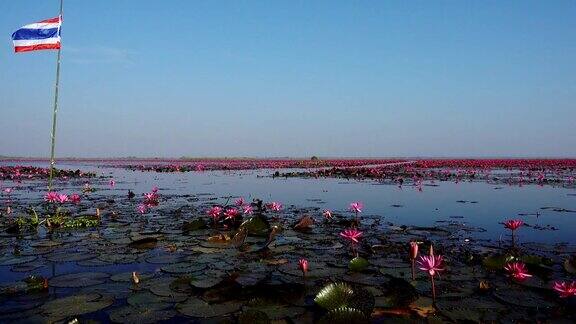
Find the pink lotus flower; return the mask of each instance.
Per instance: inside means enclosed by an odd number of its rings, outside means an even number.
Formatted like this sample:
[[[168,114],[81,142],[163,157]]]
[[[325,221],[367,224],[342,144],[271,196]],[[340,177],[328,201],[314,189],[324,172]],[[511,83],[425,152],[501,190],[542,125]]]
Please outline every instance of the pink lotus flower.
[[[253,213],[253,207],[250,205],[244,205],[243,207],[242,205],[243,211],[243,213],[246,215],[252,215]]]
[[[528,278],[533,276],[528,273],[528,272],[524,263],[520,262],[513,262],[506,264],[504,268],[508,273],[509,276],[513,279],[517,281],[523,281]]]
[[[69,200],[69,199],[68,195],[64,194],[58,194],[57,201],[58,202],[62,204],[68,202]]]
[[[109,182],[110,187],[113,188],[114,188],[116,183],[114,179],[111,179]]]
[[[58,198],[59,194],[56,192],[51,192],[53,191],[46,193],[44,197],[45,201],[52,203],[57,202],[58,202],[59,196]]]
[[[421,270],[428,272],[429,276],[433,276],[445,270],[443,267],[443,258],[441,255],[435,256],[437,255],[430,255],[426,256],[420,256],[420,258],[418,262],[419,268]]]
[[[2,190],[4,191],[3,192],[7,194],[8,195],[10,195],[12,193],[13,189],[11,188],[6,188]]]
[[[151,192],[147,193],[144,194],[144,204],[145,204],[149,207],[154,206],[158,206],[159,202],[159,198],[158,189],[157,187],[154,187]]]
[[[224,213],[225,219],[233,219],[240,215],[240,213],[238,209],[234,208],[228,208]]]
[[[148,209],[147,205],[143,204],[139,204],[137,207],[137,211],[141,214],[145,214],[148,210]]]
[[[282,204],[281,204],[277,202],[272,202],[268,204],[267,203],[267,207],[271,210],[275,212],[279,212],[282,208]]]
[[[363,206],[364,208],[363,203],[358,201],[359,202],[354,202],[350,203],[349,210],[357,214],[362,212]]]
[[[349,240],[353,243],[359,243],[359,240],[358,240],[362,235],[363,234],[362,232],[357,230],[358,229],[347,229],[340,233],[340,237],[341,236]]]
[[[509,220],[504,223],[504,225],[505,227],[513,231],[517,230],[520,227],[525,223],[521,220]]]
[[[71,202],[75,204],[76,204],[80,203],[81,199],[81,196],[79,194],[73,193],[75,194],[70,195],[70,197],[69,197]]]
[[[308,271],[309,266],[309,262],[306,259],[302,258],[304,259],[300,259],[298,263],[299,268],[302,272],[304,277]]]
[[[208,209],[207,214],[215,220],[213,221],[217,221],[221,214],[223,209],[221,207],[217,206],[213,206],[212,208]]]
[[[327,210],[324,210],[322,214],[323,214],[324,217],[328,220],[329,220],[333,218],[332,213],[330,210],[326,209]]]
[[[443,266],[443,257],[440,255],[437,256],[433,254],[433,249],[431,245],[430,250],[430,254],[427,256],[421,256],[419,262],[418,260],[419,269],[427,272],[430,278],[432,289],[433,301],[435,301],[436,295],[435,287],[434,276],[445,270]]]
[[[572,281],[571,283],[563,282],[554,282],[553,289],[557,292],[558,292],[560,298],[565,298],[572,297],[576,296],[576,281]]]
[[[245,202],[243,198],[241,197],[236,200],[235,201],[235,205],[239,207],[244,206]]]

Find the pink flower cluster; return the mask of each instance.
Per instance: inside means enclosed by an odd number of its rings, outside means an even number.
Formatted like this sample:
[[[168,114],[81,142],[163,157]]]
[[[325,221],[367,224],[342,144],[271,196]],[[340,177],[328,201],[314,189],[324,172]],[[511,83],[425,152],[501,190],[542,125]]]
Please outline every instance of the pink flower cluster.
[[[79,194],[73,193],[75,194],[68,195],[52,191],[49,192],[44,195],[44,200],[50,203],[56,203],[63,204],[69,202],[76,204],[77,204],[81,202],[81,197]]]

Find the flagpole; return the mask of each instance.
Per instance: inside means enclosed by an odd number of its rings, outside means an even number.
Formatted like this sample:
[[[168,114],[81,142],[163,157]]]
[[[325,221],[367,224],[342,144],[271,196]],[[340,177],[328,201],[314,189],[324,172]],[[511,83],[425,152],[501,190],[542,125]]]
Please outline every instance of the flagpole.
[[[55,146],[56,126],[58,106],[59,83],[60,75],[61,51],[61,44],[57,54],[57,64],[56,73],[55,90],[54,101],[53,116],[51,138],[51,147],[50,168],[48,188],[48,191],[51,191],[53,186],[53,181],[55,161]],[[63,0],[60,0],[60,5],[59,16],[62,20],[63,6]],[[61,26],[58,32],[61,37]]]

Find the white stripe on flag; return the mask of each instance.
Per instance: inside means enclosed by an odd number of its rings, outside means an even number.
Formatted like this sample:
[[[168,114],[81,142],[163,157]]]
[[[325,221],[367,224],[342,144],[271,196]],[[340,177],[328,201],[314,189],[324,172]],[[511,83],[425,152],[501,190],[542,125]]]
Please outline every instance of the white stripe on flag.
[[[59,23],[35,23],[27,25],[26,25],[20,28],[21,29],[47,29],[58,28],[62,25]]]
[[[51,38],[34,40],[14,40],[13,42],[15,47],[27,46],[31,46],[45,44],[56,44],[60,42],[60,37],[55,37]]]

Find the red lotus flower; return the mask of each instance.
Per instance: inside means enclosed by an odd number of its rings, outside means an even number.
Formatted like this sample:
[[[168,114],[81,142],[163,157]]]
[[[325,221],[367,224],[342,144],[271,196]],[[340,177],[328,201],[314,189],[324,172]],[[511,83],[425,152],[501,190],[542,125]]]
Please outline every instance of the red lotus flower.
[[[411,268],[412,280],[415,280],[415,259],[417,258],[418,252],[418,244],[415,242],[410,242],[410,250]]]
[[[554,282],[553,289],[558,292],[560,298],[566,298],[576,296],[576,281],[572,281],[571,283],[563,282]]]
[[[58,198],[59,194],[56,192],[48,192],[44,197],[46,201],[51,203],[58,202],[59,196]]]
[[[413,241],[411,242],[410,243],[410,258],[414,260],[417,257],[418,253],[418,243]]]
[[[279,212],[282,208],[282,204],[281,204],[277,202],[272,202],[268,204],[267,203],[267,207],[271,210],[275,212]]]
[[[520,227],[525,223],[521,220],[509,220],[504,223],[504,225],[505,227],[513,231],[517,230]]]
[[[362,202],[356,201],[358,202],[354,202],[350,203],[349,210],[357,214],[362,212],[363,207],[364,207]]]
[[[300,259],[298,263],[299,268],[302,272],[304,277],[308,271],[309,266],[309,262],[306,259],[302,258],[304,259]]]
[[[524,263],[520,262],[512,262],[507,264],[506,264],[504,268],[508,273],[508,275],[512,278],[517,281],[522,281],[533,276],[528,273],[528,272]]]
[[[362,235],[363,234],[362,232],[357,230],[358,229],[347,229],[340,233],[340,237],[341,236],[349,240],[353,243],[359,243],[359,240],[358,240]]]
[[[243,213],[246,215],[252,215],[253,213],[253,207],[250,205],[244,205],[243,207],[242,205]]]
[[[233,219],[240,215],[240,211],[235,208],[228,208],[224,213],[225,219]]]
[[[69,197],[71,202],[75,204],[76,204],[80,203],[81,199],[81,196],[80,195],[75,193],[75,194],[70,195],[70,197]]]
[[[522,220],[509,220],[504,223],[504,226],[512,231],[512,246],[515,246],[516,239],[515,236],[515,231],[519,228],[524,224]]]
[[[235,201],[235,205],[239,207],[244,206],[245,202],[243,198],[241,197],[236,200]]]
[[[159,188],[155,187],[152,190],[152,192],[146,193],[144,195],[144,204],[145,204],[150,207],[151,206],[158,206],[159,202],[159,194],[157,193],[158,189]]]
[[[207,214],[214,219],[215,222],[218,219],[222,212],[222,208],[218,206],[213,206],[212,208],[208,209]]]
[[[139,204],[137,207],[137,211],[141,214],[145,214],[148,210],[148,209],[147,205],[143,204]]]
[[[57,199],[56,201],[62,204],[65,203],[69,201],[69,199],[68,195],[64,194],[58,194]]]

